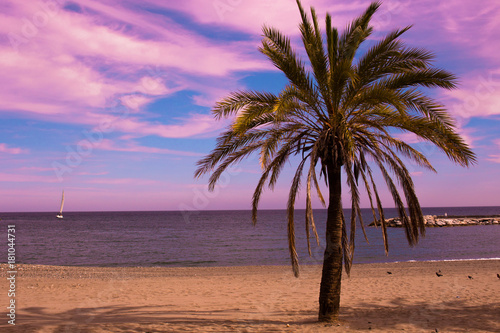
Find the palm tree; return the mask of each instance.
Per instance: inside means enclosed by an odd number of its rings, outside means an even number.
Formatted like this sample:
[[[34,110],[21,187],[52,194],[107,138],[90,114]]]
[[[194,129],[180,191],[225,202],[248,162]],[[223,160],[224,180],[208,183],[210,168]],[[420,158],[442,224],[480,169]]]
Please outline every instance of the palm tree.
[[[369,46],[363,54],[357,54],[373,31],[370,20],[381,4],[375,1],[340,34],[332,25],[330,15],[326,14],[326,35],[321,30],[313,7],[309,17],[297,0],[302,20],[299,26],[303,45],[308,57],[308,63],[302,61],[292,47],[290,39],[274,28],[264,26],[261,50],[288,79],[288,84],[278,95],[267,92],[238,91],[217,102],[212,111],[216,119],[233,117],[232,125],[218,137],[215,149],[197,163],[196,178],[210,172],[209,189],[213,190],[221,174],[229,167],[255,152],[259,154],[262,174],[253,195],[252,208],[252,221],[256,223],[258,203],[265,185],[273,189],[285,163],[295,155],[299,162],[292,182],[287,205],[289,251],[295,276],[299,275],[298,258],[295,245],[294,206],[301,183],[305,177],[306,199],[305,223],[308,247],[310,255],[310,229],[319,243],[312,211],[311,194],[314,188],[321,202],[326,205],[317,180],[323,176],[329,191],[326,227],[326,240],[319,300],[319,321],[333,321],[338,319],[342,270],[342,264],[349,275],[353,256],[357,221],[365,233],[360,208],[359,186],[367,192],[374,220],[381,227],[386,254],[389,248],[383,210],[372,167],[378,168],[392,196],[405,229],[407,240],[412,247],[425,232],[424,219],[409,171],[403,159],[435,172],[427,157],[397,136],[399,132],[413,133],[422,140],[433,144],[447,155],[450,160],[462,166],[469,166],[475,162],[475,155],[457,133],[453,120],[442,105],[422,92],[419,87],[453,89],[457,80],[454,75],[444,70],[432,67],[433,54],[423,49],[406,47],[399,37],[411,27],[393,31]],[[352,210],[349,236],[341,204],[342,173],[350,192]]]

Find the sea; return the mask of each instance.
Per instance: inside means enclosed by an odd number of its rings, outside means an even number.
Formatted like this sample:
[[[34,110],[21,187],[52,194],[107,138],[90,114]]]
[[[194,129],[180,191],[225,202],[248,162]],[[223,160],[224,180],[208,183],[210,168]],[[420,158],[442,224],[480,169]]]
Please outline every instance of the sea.
[[[0,263],[6,263],[8,254],[7,226],[14,226],[16,264],[121,267],[184,267],[260,265],[288,265],[290,261],[288,252],[286,210],[259,210],[257,225],[251,225],[251,211],[150,211],[128,212],[64,212],[64,219],[56,219],[56,213],[0,213],[0,234],[4,234],[0,247]],[[425,237],[414,247],[408,246],[403,228],[388,228],[389,254],[385,255],[380,228],[366,227],[369,244],[358,231],[354,259],[354,263],[371,263],[417,261],[431,261],[500,258],[500,224],[456,227],[427,228]],[[320,239],[320,246],[311,238],[312,256],[308,255],[305,235],[304,210],[296,210],[296,233],[299,264],[321,264],[323,259],[326,209],[313,210]],[[471,216],[500,215],[500,207],[435,207],[422,209],[425,215]],[[363,209],[364,220],[367,225],[372,219],[371,210]],[[396,209],[385,209],[386,218],[397,216]],[[350,211],[345,210],[345,216],[349,219]]]

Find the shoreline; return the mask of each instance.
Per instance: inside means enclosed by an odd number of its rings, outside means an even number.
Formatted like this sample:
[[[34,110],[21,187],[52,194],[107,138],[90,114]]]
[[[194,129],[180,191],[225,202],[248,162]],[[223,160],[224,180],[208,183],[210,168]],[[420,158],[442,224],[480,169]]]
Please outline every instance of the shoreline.
[[[376,332],[399,331],[412,332],[433,331],[437,328],[439,332],[458,331],[491,332],[500,330],[498,315],[500,287],[500,260],[459,260],[461,261],[405,262],[354,264],[349,278],[344,274],[342,281],[341,311],[339,326],[327,326],[316,322],[321,265],[302,265],[300,278],[294,278],[290,266],[168,267],[81,267],[77,266],[17,265],[18,303],[16,326],[10,327],[12,332],[122,332],[126,331],[157,332],[355,332],[370,330]],[[7,291],[7,280],[1,279],[0,290]],[[0,304],[7,304],[6,293],[2,292]],[[0,269],[5,277],[6,264],[1,264]],[[0,327],[7,327],[7,316]],[[439,277],[435,273],[439,271],[443,274]]]
[[[215,269],[220,268],[222,269],[236,267],[290,267],[291,270],[291,266],[286,264],[282,265],[270,264],[248,265],[247,264],[233,265],[193,266],[185,266],[174,264],[175,265],[152,266],[120,266],[112,265],[114,266],[98,265],[93,266],[87,265],[65,265],[43,264],[33,264],[19,263],[15,266],[23,268],[33,266],[33,267],[72,268],[93,269],[97,268],[114,269],[130,268],[141,269],[165,269],[190,268],[194,269],[199,268],[201,269],[206,268]],[[366,265],[380,265],[400,263],[416,263],[439,262],[452,262],[475,261],[500,261],[500,257],[494,257],[488,258],[464,258],[442,259],[430,259],[416,260],[412,259],[404,260],[368,262],[358,262],[354,261],[353,266]],[[299,263],[300,267],[317,266],[321,266],[321,263]],[[0,263],[0,273],[7,270],[7,263]]]
[[[197,269],[215,269],[248,268],[262,268],[269,267],[284,268],[289,267],[291,270],[291,265],[276,265],[272,264],[248,265],[209,266],[93,266],[61,265],[31,264],[17,263],[16,266],[23,269],[28,268],[36,269],[41,268],[58,268],[81,269],[96,269],[100,268],[112,270],[113,269],[143,269],[147,270],[151,269],[154,270]],[[372,265],[375,266],[396,264],[417,263],[446,262],[491,261],[500,263],[500,257],[495,257],[493,258],[483,258],[451,259],[407,260],[401,261],[373,262],[353,263],[353,266],[368,266]],[[0,272],[8,270],[8,263],[0,263]],[[304,267],[322,266],[322,264],[314,264],[304,263],[299,266]]]

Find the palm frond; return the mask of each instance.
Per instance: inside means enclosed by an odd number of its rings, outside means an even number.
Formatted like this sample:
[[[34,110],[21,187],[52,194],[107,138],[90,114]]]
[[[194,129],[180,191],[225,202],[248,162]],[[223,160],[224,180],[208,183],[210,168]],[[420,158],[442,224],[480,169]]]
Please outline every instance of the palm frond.
[[[298,255],[296,250],[295,237],[295,230],[294,217],[295,203],[296,197],[300,187],[302,172],[307,158],[304,158],[300,163],[297,169],[291,185],[289,197],[287,205],[287,209],[288,223],[287,227],[288,233],[288,239],[291,262],[294,274],[297,278],[299,276],[299,272]]]
[[[212,109],[212,113],[217,120],[236,114],[239,111],[249,106],[264,106],[271,105],[275,102],[277,98],[274,94],[266,92],[246,91],[241,91],[232,93],[227,97],[217,102]]]

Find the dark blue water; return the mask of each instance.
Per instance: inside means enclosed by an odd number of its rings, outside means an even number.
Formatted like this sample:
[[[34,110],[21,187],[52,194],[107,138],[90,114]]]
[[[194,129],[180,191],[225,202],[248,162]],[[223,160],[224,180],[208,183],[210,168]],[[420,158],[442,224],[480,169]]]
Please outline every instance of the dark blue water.
[[[63,220],[55,219],[55,213],[1,213],[0,234],[4,234],[1,248],[0,263],[7,262],[7,225],[14,224],[16,231],[16,263],[85,266],[223,266],[246,265],[285,265],[289,263],[286,227],[286,212],[281,210],[259,212],[257,227],[251,226],[250,211],[147,212],[65,212]],[[357,238],[354,262],[361,263],[386,262],[415,260],[419,261],[492,258],[500,258],[500,225],[439,228],[428,228],[426,235],[414,249],[408,246],[403,228],[389,228],[390,256],[385,256],[382,242],[381,229],[366,227],[370,244],[366,244],[361,234]],[[303,211],[299,209],[296,213],[297,241],[300,262],[304,264],[321,263],[324,249],[312,241],[313,257],[308,257],[305,237]],[[444,215],[487,215],[500,214],[500,207],[426,208],[423,214]],[[319,234],[323,244],[326,210],[316,210],[315,217]],[[371,210],[363,210],[364,221],[371,222]],[[390,217],[397,215],[394,209],[388,209],[385,216]]]

